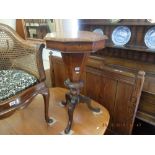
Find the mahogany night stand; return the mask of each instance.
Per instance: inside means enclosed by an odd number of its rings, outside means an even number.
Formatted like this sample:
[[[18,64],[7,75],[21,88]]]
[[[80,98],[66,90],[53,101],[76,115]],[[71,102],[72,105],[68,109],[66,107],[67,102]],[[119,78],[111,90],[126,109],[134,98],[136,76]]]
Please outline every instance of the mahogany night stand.
[[[65,131],[66,135],[70,130],[72,125],[73,119],[73,114],[75,107],[77,103],[85,103],[87,104],[89,109],[96,112],[100,112],[100,108],[95,108],[91,106],[91,99],[88,97],[84,96],[80,94],[80,90],[83,86],[83,81],[80,80],[86,61],[88,57],[91,52],[94,52],[105,47],[105,39],[107,39],[108,38],[104,35],[97,34],[93,32],[85,31],[76,31],[78,32],[73,34],[69,32],[65,32],[59,31],[61,32],[48,33],[44,39],[46,40],[46,46],[48,49],[59,50],[61,53],[63,61],[65,65],[65,68],[68,74],[69,79],[67,79],[64,83],[67,88],[69,88],[70,91],[65,95],[66,101],[61,103],[64,105],[68,105],[68,112],[69,120],[66,128]]]

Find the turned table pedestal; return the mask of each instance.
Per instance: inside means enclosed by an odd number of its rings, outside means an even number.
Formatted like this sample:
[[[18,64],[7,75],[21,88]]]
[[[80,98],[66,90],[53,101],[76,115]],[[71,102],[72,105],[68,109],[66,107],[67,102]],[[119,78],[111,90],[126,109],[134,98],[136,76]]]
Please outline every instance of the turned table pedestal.
[[[46,42],[46,47],[49,49],[57,50],[61,52],[62,58],[68,75],[68,79],[64,82],[65,85],[70,91],[65,95],[66,101],[61,103],[64,105],[68,105],[68,112],[69,120],[66,128],[65,131],[66,135],[70,131],[72,124],[73,118],[73,114],[75,107],[78,103],[85,103],[87,104],[89,109],[96,112],[100,112],[100,109],[91,106],[91,101],[89,97],[84,96],[80,94],[80,90],[83,86],[83,81],[80,80],[81,78],[82,73],[84,69],[85,64],[90,53],[98,50],[104,48],[105,44],[105,39],[107,39],[107,37],[106,36],[97,34],[93,32],[83,31],[77,31],[77,33],[64,32],[60,31],[61,32],[48,33],[45,38]]]

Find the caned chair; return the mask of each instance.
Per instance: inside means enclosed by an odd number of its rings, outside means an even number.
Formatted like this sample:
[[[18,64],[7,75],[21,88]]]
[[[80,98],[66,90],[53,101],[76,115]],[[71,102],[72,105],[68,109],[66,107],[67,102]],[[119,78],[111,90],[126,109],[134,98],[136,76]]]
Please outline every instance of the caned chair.
[[[10,27],[4,24],[0,24],[0,119],[6,118],[7,117],[13,114],[16,110],[27,106],[37,94],[42,94],[44,99],[45,115],[45,119],[48,124],[52,123],[52,119],[50,119],[49,115],[48,115],[49,103],[49,93],[48,89],[45,84],[45,80],[46,78],[43,66],[42,53],[43,49],[45,46],[44,44],[38,45],[24,40]]]

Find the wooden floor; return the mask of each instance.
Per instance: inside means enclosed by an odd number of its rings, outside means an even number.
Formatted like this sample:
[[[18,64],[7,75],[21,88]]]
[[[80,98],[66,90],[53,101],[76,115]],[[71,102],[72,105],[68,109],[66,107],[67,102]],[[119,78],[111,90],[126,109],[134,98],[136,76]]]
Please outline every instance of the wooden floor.
[[[5,119],[1,120],[0,121],[0,134],[3,135],[17,135],[15,134],[24,135],[57,135],[61,134],[64,130],[66,126],[68,117],[67,112],[67,107],[64,107],[60,106],[60,101],[64,100],[64,94],[66,93],[66,89],[60,88],[50,88],[50,107],[49,112],[51,117],[53,117],[56,121],[54,124],[50,126],[46,124],[45,120],[44,119],[44,108],[43,99],[41,95],[36,96],[32,102],[27,108],[16,111],[13,115]],[[104,134],[107,127],[107,125],[109,121],[109,114],[107,110],[96,102],[92,101],[92,105],[97,106],[101,108],[101,113],[96,115],[91,111],[88,109],[86,105],[81,103],[77,105],[77,106],[74,112],[74,122],[72,127],[73,133],[71,134],[85,134],[89,135],[96,134]]]

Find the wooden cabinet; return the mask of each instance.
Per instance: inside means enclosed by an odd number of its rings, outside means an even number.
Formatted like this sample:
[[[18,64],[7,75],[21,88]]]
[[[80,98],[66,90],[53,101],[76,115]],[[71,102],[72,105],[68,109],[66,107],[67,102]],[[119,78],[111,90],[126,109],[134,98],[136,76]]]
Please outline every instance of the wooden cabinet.
[[[144,73],[142,72],[135,74],[121,70],[117,68],[113,68],[106,65],[104,65],[103,60],[96,57],[91,56],[88,60],[83,78],[85,82],[84,85],[84,89],[83,93],[93,99],[97,101],[108,109],[110,114],[110,123],[108,127],[109,131],[113,132],[115,134],[131,134],[137,108],[139,103],[139,99],[140,97],[143,84],[144,77]],[[67,78],[65,73],[64,71],[64,67],[62,59],[54,56],[50,56],[51,67],[52,82],[55,86],[64,87],[63,81]]]
[[[151,27],[155,26],[155,23],[151,23],[147,20],[143,19],[123,19],[117,22],[111,23],[110,20],[105,20],[103,19],[97,20],[90,19],[92,20],[84,19],[83,20],[79,20],[79,26],[81,30],[85,30],[92,31],[96,29],[97,28],[102,29],[104,34],[108,36],[109,39],[106,42],[106,47],[113,48],[121,50],[121,49],[128,50],[144,52],[144,50],[146,55],[146,52],[150,52],[151,53],[155,51],[151,49],[150,49],[145,45],[144,38],[146,33]],[[131,33],[131,36],[129,42],[128,42],[123,46],[118,46],[113,43],[112,38],[112,32],[115,31],[113,30],[119,26],[126,26],[130,29]],[[129,52],[131,53],[127,56],[132,59],[132,58],[134,54],[130,54],[133,52]],[[147,59],[148,58],[145,58],[147,57],[140,59],[143,60]],[[118,55],[115,53],[118,57],[121,57],[121,55]],[[138,57],[137,59],[140,60]],[[95,52],[94,54],[96,54]],[[143,57],[142,55],[141,57]],[[111,53],[112,55],[112,52]]]
[[[82,19],[84,20],[79,20],[79,25],[81,30],[85,30],[92,31],[97,28],[99,28],[103,30],[104,34],[108,36],[109,39],[107,40],[106,44],[106,48],[92,54],[92,55],[103,59],[104,63],[105,64],[112,67],[117,67],[125,71],[135,73],[139,71],[139,70],[143,70],[146,74],[143,89],[142,96],[140,100],[140,103],[136,117],[150,124],[155,125],[155,110],[154,112],[155,106],[155,54],[155,50],[151,49],[148,48],[145,43],[144,40],[145,35],[147,31],[151,28],[155,26],[155,23],[151,23],[146,19],[123,19],[116,23],[111,23],[110,20],[98,19]],[[131,33],[131,37],[128,43],[123,46],[115,46],[112,40],[112,33],[117,26],[126,26],[130,29]]]
[[[110,129],[113,133],[118,134],[131,134],[132,130],[132,128],[135,116],[139,102],[139,100],[143,84],[144,76],[142,72],[142,75],[135,74],[118,69],[120,68],[115,68],[110,66],[104,65],[102,67],[94,69],[92,65],[92,66],[86,68],[86,94],[92,98],[97,100],[100,104],[104,105],[109,111],[111,116],[110,123],[108,129]],[[89,60],[91,59],[91,61],[96,58],[94,57],[90,57]],[[93,86],[90,84],[94,82]],[[89,63],[90,66],[92,64],[91,63]]]

